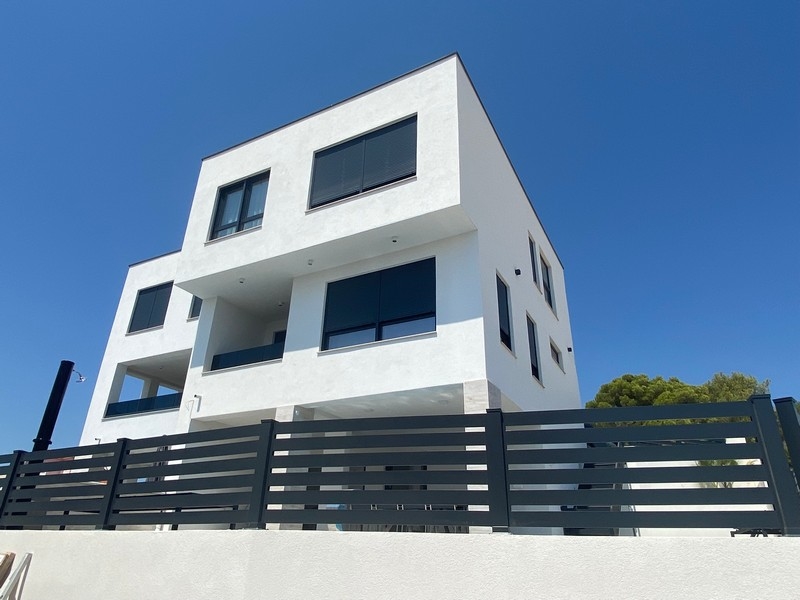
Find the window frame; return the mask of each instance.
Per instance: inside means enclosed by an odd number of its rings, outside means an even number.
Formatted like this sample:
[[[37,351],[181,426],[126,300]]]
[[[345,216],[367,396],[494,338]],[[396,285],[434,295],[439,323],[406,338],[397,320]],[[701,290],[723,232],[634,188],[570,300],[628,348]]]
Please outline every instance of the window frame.
[[[436,257],[429,257],[334,281],[327,282],[323,314],[322,333],[320,344],[320,351],[336,350],[371,343],[436,332]],[[432,311],[410,312],[389,317],[381,314],[381,310],[386,308],[381,291],[384,285],[384,279],[389,272],[415,265],[428,269],[420,263],[430,263],[432,282]],[[370,300],[362,307],[366,310],[363,321],[348,327],[336,327],[329,323],[331,312],[331,286],[342,285],[346,282],[357,285],[356,280],[362,277],[365,283],[361,291],[367,293],[366,299]],[[420,323],[432,319],[432,326],[419,331],[386,337],[384,331],[387,327],[409,323]],[[336,336],[344,336],[362,332],[371,333],[370,339],[358,339],[354,342],[331,346],[331,339]]]
[[[565,372],[565,369],[563,361],[563,354],[557,344],[551,339],[549,340],[551,357],[553,361],[561,370]]]
[[[163,327],[171,298],[171,294],[174,284],[173,280],[138,290],[129,322],[127,330],[127,334],[131,334],[154,329],[159,327]],[[146,321],[146,325],[133,329],[135,321],[143,316],[139,314],[140,310],[149,312]],[[150,293],[154,294],[152,302],[148,310],[141,302],[145,301],[143,296]],[[160,308],[163,303],[163,310]],[[156,318],[154,323],[154,313]]]
[[[498,308],[498,328],[501,342],[507,349],[513,353],[513,328],[511,316],[511,306],[510,289],[508,285],[498,272],[496,275],[497,292]],[[503,323],[503,314],[504,312],[508,325],[508,330],[504,332]],[[505,303],[501,298],[501,289],[505,291]]]
[[[539,255],[536,248],[536,244],[532,237],[529,234],[528,238],[529,246],[529,251],[531,262],[531,269],[533,281],[537,288],[540,288],[540,284],[539,280],[537,264],[540,261],[536,260]]]
[[[314,152],[312,164],[307,210],[313,210],[332,203],[359,195],[416,176],[417,170],[417,149],[418,115],[415,113],[392,122],[373,130],[342,141]],[[365,186],[365,165],[367,161],[367,142],[389,133],[399,126],[412,120],[414,124],[414,136],[413,169],[410,173],[406,173],[376,182]],[[346,191],[320,201],[315,201],[315,185],[318,181],[317,169],[320,157],[324,155],[331,155],[338,150],[342,151],[346,148],[361,145],[360,154],[361,168],[360,181],[356,190]]]
[[[225,185],[218,188],[208,239],[208,242],[226,238],[242,232],[261,227],[266,209],[267,197],[269,191],[270,171],[269,169]],[[238,209],[238,217],[235,222],[224,225],[219,222],[222,217],[223,199],[228,194],[235,192],[241,185],[242,191],[242,196]],[[264,193],[263,207],[260,213],[247,217],[251,202],[253,185],[262,181],[266,181],[266,189]],[[235,227],[235,231],[221,235],[220,232]],[[246,226],[255,221],[262,221],[255,225]]]
[[[195,320],[199,318],[203,302],[202,298],[193,295],[190,305],[190,309],[188,315],[187,320]]]
[[[542,273],[541,272],[542,290],[546,302],[555,314],[556,310],[556,306],[554,294],[553,284],[552,269],[549,263],[545,258],[543,254],[540,253],[540,261]]]
[[[532,376],[540,383],[542,383],[542,373],[541,362],[538,347],[538,340],[536,324],[529,314],[526,315],[527,324],[528,340],[531,370]]]

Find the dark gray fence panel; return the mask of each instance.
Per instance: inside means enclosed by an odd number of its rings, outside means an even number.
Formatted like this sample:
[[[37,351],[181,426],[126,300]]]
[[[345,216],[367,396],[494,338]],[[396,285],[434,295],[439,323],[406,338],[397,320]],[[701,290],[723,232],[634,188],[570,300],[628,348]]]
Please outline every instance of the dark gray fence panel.
[[[800,486],[800,417],[796,409],[796,401],[790,397],[775,399],[774,401],[784,439],[789,453],[791,464],[795,478],[796,483]]]

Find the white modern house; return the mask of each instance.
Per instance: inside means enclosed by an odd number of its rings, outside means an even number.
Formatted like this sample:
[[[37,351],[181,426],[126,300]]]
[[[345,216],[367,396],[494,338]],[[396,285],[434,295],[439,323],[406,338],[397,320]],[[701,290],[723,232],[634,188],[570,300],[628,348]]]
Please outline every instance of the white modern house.
[[[580,401],[562,266],[458,56],[451,55],[337,104],[203,159],[181,250],[131,265],[121,296],[82,435],[83,444],[240,425],[270,418],[279,420],[481,412],[492,406],[511,411],[580,407]]]

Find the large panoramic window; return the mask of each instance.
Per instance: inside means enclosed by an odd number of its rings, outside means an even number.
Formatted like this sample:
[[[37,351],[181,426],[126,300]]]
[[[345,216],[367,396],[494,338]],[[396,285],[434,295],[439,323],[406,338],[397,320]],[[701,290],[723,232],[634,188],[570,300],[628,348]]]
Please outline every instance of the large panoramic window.
[[[502,342],[509,350],[513,350],[512,345],[509,293],[508,287],[502,279],[498,275],[496,279],[497,285],[498,308],[500,337]]]
[[[417,118],[414,116],[373,132],[315,153],[309,207],[313,208],[409,177],[416,173],[416,146]]]
[[[170,297],[173,284],[171,281],[160,285],[145,289],[139,291],[128,331],[130,333],[147,329],[163,325]]]
[[[326,350],[434,331],[436,327],[436,305],[435,258],[425,260],[329,283],[327,287],[323,332],[322,349]]]
[[[257,227],[262,223],[269,178],[269,173],[263,173],[220,189],[210,238],[215,239],[227,236],[237,232]]]

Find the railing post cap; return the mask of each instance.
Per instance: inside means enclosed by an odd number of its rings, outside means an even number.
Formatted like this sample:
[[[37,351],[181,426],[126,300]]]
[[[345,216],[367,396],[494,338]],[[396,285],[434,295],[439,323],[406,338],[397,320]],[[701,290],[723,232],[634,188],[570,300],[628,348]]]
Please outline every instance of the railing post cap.
[[[773,403],[775,404],[787,402],[793,403],[797,401],[792,397],[783,397],[781,398],[773,399]]]

